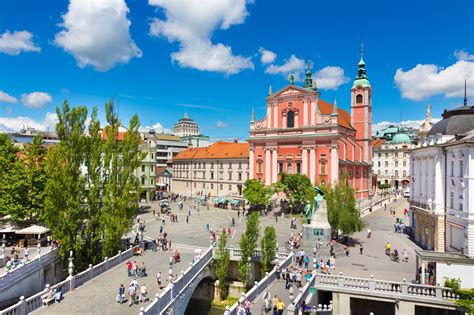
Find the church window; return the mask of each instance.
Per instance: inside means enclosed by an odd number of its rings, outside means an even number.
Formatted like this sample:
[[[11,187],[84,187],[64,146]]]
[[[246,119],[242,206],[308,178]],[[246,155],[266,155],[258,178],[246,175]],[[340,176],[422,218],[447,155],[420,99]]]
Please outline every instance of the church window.
[[[297,173],[301,173],[301,165],[302,164],[298,163],[296,165],[296,171]]]
[[[262,163],[258,163],[257,166],[257,173],[262,173]]]
[[[283,173],[283,163],[279,163],[279,173]]]
[[[292,165],[293,164],[289,163],[287,165],[287,173],[292,174]]]
[[[356,97],[356,103],[363,103],[363,98],[362,94],[358,94]]]
[[[327,175],[326,172],[326,163],[324,162],[325,163],[321,163],[320,166],[320,175]]]
[[[294,113],[293,111],[289,111],[287,115],[287,128],[293,128],[294,126]]]

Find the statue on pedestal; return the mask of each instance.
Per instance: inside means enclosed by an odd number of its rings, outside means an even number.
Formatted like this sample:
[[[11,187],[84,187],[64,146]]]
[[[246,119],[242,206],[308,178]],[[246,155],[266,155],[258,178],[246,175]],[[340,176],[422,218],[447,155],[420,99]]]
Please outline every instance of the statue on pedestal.
[[[311,224],[312,216],[312,215],[318,211],[319,205],[324,199],[324,193],[318,186],[314,186],[314,189],[316,194],[313,200],[313,205],[311,206],[309,199],[306,203],[305,208],[305,212],[307,223],[307,224]]]

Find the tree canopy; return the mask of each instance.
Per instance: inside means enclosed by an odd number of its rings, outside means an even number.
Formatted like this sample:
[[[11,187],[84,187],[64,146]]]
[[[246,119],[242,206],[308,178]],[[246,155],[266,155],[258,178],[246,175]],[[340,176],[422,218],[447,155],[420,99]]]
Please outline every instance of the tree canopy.
[[[249,271],[250,265],[249,258],[251,258],[254,251],[256,247],[259,236],[259,216],[257,212],[252,212],[249,217],[246,223],[246,229],[240,240],[241,259],[238,264],[241,281],[247,286],[249,278]]]
[[[298,173],[292,174],[281,173],[281,180],[275,186],[276,190],[283,191],[285,194],[290,206],[291,212],[302,212],[307,201],[312,202],[315,196],[315,192],[311,183],[310,179],[306,176]]]
[[[219,286],[218,286],[220,290],[221,298],[225,299],[227,295],[227,282],[229,270],[228,269],[230,261],[230,255],[226,247],[227,243],[227,239],[228,237],[225,229],[223,229],[218,241],[217,250],[216,248],[214,263],[215,263],[216,271],[215,271],[217,279],[219,280]]]
[[[105,257],[115,255],[121,246],[121,237],[132,227],[132,218],[137,209],[139,197],[139,181],[133,174],[143,157],[139,149],[140,140],[138,116],[134,115],[131,119],[129,127],[123,140],[119,141],[118,132],[120,122],[114,110],[112,101],[107,102],[105,107],[107,124],[104,129],[106,140],[102,138],[101,128],[97,116],[97,108],[93,108],[87,133],[86,121],[88,116],[87,110],[83,105],[73,108],[65,101],[61,109],[57,108],[58,122],[56,129],[60,142],[48,151],[46,162],[46,170],[47,178],[45,207],[43,218],[52,231],[53,238],[61,240],[61,255],[73,250],[76,254],[75,266],[85,267],[90,263],[95,264]]]
[[[262,257],[261,261],[262,267],[263,272],[267,272],[270,271],[270,267],[276,256],[276,232],[274,226],[267,226],[264,231],[264,235],[261,241],[261,249]]]
[[[247,200],[250,205],[255,206],[261,208],[268,206],[271,202],[271,197],[274,192],[272,188],[266,186],[261,182],[255,179],[248,179],[244,184],[243,194],[245,199]]]
[[[355,232],[361,231],[365,225],[360,216],[359,210],[357,209],[356,204],[355,192],[349,183],[347,174],[343,174],[337,183],[334,187],[324,186],[323,189],[327,203],[328,217],[329,222],[333,231],[341,231],[345,235],[349,235]]]

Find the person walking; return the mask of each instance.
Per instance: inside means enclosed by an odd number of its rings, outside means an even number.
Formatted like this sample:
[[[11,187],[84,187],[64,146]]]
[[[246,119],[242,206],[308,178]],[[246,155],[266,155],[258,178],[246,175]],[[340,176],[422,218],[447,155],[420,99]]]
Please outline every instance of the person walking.
[[[403,257],[403,261],[408,263],[408,253],[406,249],[403,249],[402,253]]]
[[[156,276],[157,283],[158,287],[158,289],[161,289],[161,283],[162,285],[161,278],[161,272],[158,272]]]
[[[363,253],[363,245],[364,244],[360,243],[360,248],[359,246],[360,252],[361,256]]]
[[[27,247],[25,247],[24,250],[24,257],[26,262],[29,261],[29,251]]]
[[[281,299],[279,299],[277,305],[277,314],[279,315],[283,315],[284,309],[285,309],[285,305]]]
[[[147,299],[147,289],[145,284],[143,284],[140,289],[140,303],[144,303]]]
[[[278,299],[276,294],[275,294],[273,299],[272,300],[272,305],[273,315],[278,315],[278,310],[277,308],[279,300]]]
[[[121,304],[123,303],[125,296],[125,289],[122,283],[119,288],[118,297],[117,295],[116,301],[120,303]]]
[[[129,295],[129,307],[133,305],[135,303],[136,291],[136,286],[131,283],[129,287],[128,293]]]

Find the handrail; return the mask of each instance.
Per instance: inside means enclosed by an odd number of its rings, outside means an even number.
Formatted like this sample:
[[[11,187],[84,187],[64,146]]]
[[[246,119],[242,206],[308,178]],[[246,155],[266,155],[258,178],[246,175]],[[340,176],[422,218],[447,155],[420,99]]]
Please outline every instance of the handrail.
[[[287,268],[292,262],[295,255],[291,252],[286,258],[279,266],[275,265],[271,272],[268,274],[252,287],[250,291],[243,295],[237,302],[233,304],[229,310],[229,315],[235,315],[237,311],[238,303],[242,303],[246,300],[249,300],[252,304],[256,298],[266,289],[271,285],[276,278],[276,272],[278,267],[283,268]]]
[[[94,266],[90,265],[89,268],[58,283],[50,287],[48,284],[44,290],[35,294],[32,296],[27,298],[21,297],[18,303],[0,311],[0,315],[22,315],[33,311],[38,308],[42,307],[43,296],[49,293],[51,289],[53,290],[59,286],[63,295],[75,288],[76,288],[106,271],[118,265],[131,257],[136,247],[131,247],[123,252],[119,251],[118,254],[109,259],[107,258],[102,262]]]

